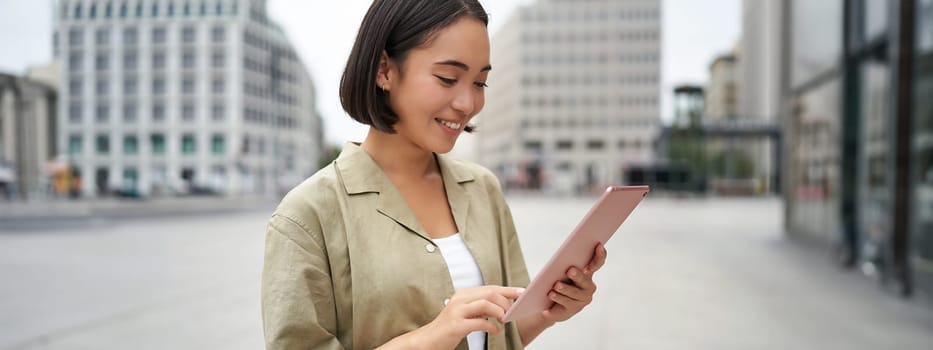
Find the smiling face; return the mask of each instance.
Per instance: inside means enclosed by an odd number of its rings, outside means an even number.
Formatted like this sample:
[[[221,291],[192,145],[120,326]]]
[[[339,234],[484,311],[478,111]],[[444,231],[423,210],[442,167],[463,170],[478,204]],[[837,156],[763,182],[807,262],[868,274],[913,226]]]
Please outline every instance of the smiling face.
[[[465,15],[449,26],[438,31],[427,43],[408,52],[401,66],[389,60],[382,64],[376,82],[379,87],[388,90],[388,104],[399,117],[399,121],[393,126],[397,134],[421,149],[437,153],[447,153],[452,149],[458,137],[468,123],[483,107],[485,102],[484,93],[485,84],[490,67],[489,60],[489,40],[486,25],[474,18]]]

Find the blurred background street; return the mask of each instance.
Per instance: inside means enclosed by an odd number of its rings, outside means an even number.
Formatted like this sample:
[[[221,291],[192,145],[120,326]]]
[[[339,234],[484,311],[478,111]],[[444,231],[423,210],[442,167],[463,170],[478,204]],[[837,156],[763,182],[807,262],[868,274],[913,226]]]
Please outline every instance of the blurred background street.
[[[874,287],[861,274],[841,272],[824,252],[790,240],[782,236],[780,203],[776,198],[674,199],[650,195],[608,244],[609,260],[597,279],[599,287],[595,302],[576,318],[552,328],[537,339],[531,349],[777,349],[800,348],[839,349],[928,349],[933,342],[933,314],[924,302],[898,299]],[[0,349],[262,349],[258,296],[265,221],[272,207],[260,210],[237,211],[196,216],[93,220],[76,223],[70,228],[8,230],[0,234],[0,315]],[[531,274],[538,270],[596,199],[591,197],[574,198],[515,195],[509,197]]]

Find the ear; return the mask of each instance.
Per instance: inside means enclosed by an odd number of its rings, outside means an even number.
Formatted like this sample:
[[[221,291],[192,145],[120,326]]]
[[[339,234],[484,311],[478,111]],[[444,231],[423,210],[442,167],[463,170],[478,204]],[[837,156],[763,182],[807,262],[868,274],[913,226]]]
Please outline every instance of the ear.
[[[395,66],[393,61],[388,56],[385,50],[381,53],[375,81],[377,88],[387,92],[391,90],[391,85],[395,76]]]

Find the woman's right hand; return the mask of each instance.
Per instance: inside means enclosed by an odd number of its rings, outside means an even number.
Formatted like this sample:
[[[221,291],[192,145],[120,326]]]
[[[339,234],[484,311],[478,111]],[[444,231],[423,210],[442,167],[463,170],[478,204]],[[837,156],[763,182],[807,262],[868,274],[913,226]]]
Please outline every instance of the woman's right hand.
[[[473,331],[481,331],[498,335],[501,331],[496,323],[487,319],[494,318],[501,321],[512,302],[525,290],[521,288],[494,286],[480,286],[482,287],[467,288],[457,291],[449,300],[438,316],[430,323],[418,329],[400,336],[385,344],[380,349],[404,348],[433,349],[454,349],[460,341]]]

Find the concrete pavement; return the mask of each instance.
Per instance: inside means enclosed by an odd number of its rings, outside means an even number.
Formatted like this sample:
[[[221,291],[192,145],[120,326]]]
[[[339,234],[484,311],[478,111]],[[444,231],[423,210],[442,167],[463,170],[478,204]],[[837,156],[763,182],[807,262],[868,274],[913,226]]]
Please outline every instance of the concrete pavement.
[[[677,200],[649,196],[608,244],[609,260],[597,277],[599,287],[595,302],[578,316],[543,333],[530,349],[757,349],[815,348],[824,349],[929,349],[933,343],[933,309],[921,301],[905,301],[877,289],[866,277],[834,268],[827,252],[785,239],[781,234],[780,202],[775,199],[699,199]],[[0,229],[0,349],[262,349],[258,299],[264,225],[272,206],[267,209],[174,217],[101,218],[66,227]],[[530,271],[537,271],[596,198],[513,197],[509,197]]]

